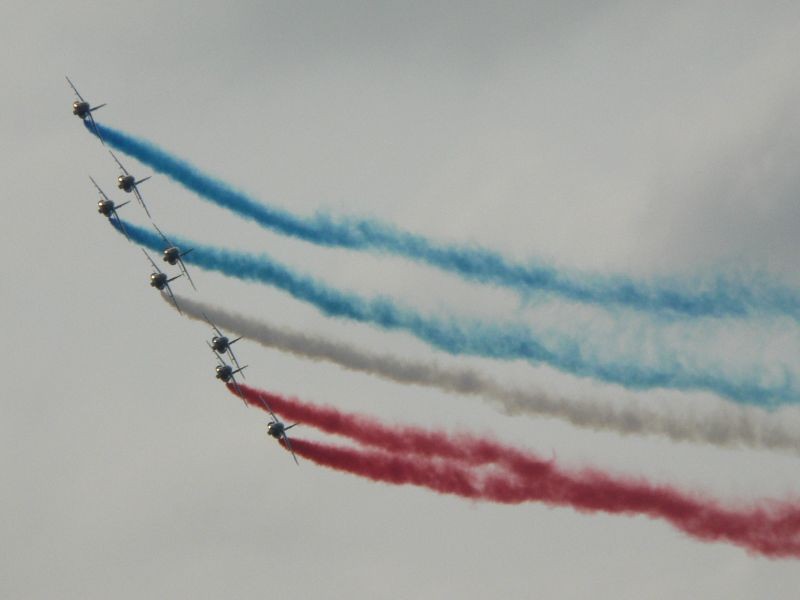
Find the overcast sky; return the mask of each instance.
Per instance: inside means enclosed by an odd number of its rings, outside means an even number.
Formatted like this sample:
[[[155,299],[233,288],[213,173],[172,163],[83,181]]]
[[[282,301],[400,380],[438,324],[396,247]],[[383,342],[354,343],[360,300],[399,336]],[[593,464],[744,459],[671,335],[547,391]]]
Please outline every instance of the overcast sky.
[[[149,139],[271,204],[297,212],[371,216],[441,240],[479,243],[514,256],[597,273],[691,276],[718,268],[766,271],[796,284],[800,131],[800,6],[795,2],[636,2],[402,3],[321,3],[11,2],[2,7],[2,164],[5,202],[2,224],[5,392],[0,400],[1,535],[0,596],[14,598],[264,597],[407,598],[797,598],[800,576],[796,561],[759,559],[731,545],[700,543],[660,521],[526,505],[508,507],[469,502],[419,489],[378,484],[302,462],[299,468],[265,433],[265,418],[230,396],[213,376],[214,360],[204,343],[210,331],[173,313],[148,285],[149,266],[142,255],[98,217],[90,174],[118,201],[115,164],[72,114],[67,73],[90,102],[109,104],[95,115],[103,122]],[[765,452],[736,451],[587,432],[553,420],[503,416],[479,399],[400,385],[285,355],[243,340],[235,349],[253,385],[397,422],[478,431],[561,460],[566,466],[593,465],[735,500],[800,495],[797,457]],[[419,309],[502,319],[521,315],[519,300],[507,291],[478,286],[404,260],[315,247],[266,232],[198,199],[161,175],[141,186],[155,220],[164,231],[270,254],[303,272],[366,295],[386,292]],[[195,270],[199,298],[300,330],[314,331],[382,352],[476,366],[498,377],[559,392],[709,406],[719,399],[659,391],[639,395],[528,364],[446,357],[404,334],[333,320],[275,290]],[[732,325],[734,343],[760,362],[775,330],[792,353],[800,347],[796,323],[772,322],[761,327]],[[145,214],[135,204],[124,209],[130,219],[145,224]],[[129,170],[142,177],[150,171],[128,158]]]

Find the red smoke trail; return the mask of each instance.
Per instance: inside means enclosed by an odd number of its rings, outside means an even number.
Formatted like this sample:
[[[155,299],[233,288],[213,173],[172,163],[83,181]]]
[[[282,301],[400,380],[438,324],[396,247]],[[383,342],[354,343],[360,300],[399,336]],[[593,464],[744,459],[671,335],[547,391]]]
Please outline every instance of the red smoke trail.
[[[787,505],[770,510],[765,507],[738,511],[721,508],[717,503],[696,497],[691,498],[665,486],[653,486],[644,482],[615,479],[598,472],[585,473],[576,477],[567,475],[550,466],[533,476],[527,477],[472,468],[462,463],[394,454],[381,451],[349,448],[302,440],[294,438],[291,445],[297,454],[320,465],[379,481],[396,484],[412,484],[446,494],[507,504],[538,501],[555,506],[570,506],[578,510],[628,514],[644,514],[653,518],[663,518],[690,535],[705,541],[727,541],[768,557],[800,557],[800,509]]]
[[[642,479],[615,477],[594,469],[572,472],[564,472],[553,463],[527,452],[486,439],[466,434],[454,435],[412,427],[389,427],[372,418],[345,413],[331,407],[321,407],[242,386],[242,393],[249,404],[263,408],[262,396],[273,410],[289,420],[295,420],[333,434],[342,435],[379,450],[354,449],[292,439],[295,453],[319,464],[387,483],[419,485],[442,493],[509,504],[536,501],[559,506],[569,506],[580,511],[647,515],[652,518],[662,518],[689,534],[707,541],[727,541],[768,556],[800,556],[800,505],[774,502],[733,509],[698,494],[688,494],[666,485],[653,485]],[[478,466],[490,464],[503,468],[485,469]]]
[[[250,405],[266,410],[262,397],[271,409],[289,421],[297,421],[329,433],[348,437],[362,444],[400,453],[411,453],[459,460],[472,464],[506,463],[514,459],[520,463],[525,463],[528,469],[535,469],[546,462],[511,447],[466,433],[452,434],[425,431],[418,427],[404,426],[388,426],[372,418],[340,411],[331,407],[322,407],[293,398],[288,398],[240,384],[244,400]],[[235,385],[228,384],[228,389],[238,396]]]
[[[463,497],[481,499],[483,495],[479,485],[474,482],[474,477],[468,470],[445,461],[438,461],[427,459],[414,459],[374,450],[360,450],[293,438],[291,442],[293,450],[298,454],[321,465],[380,481],[401,485],[411,484],[432,489],[441,493],[455,494]]]

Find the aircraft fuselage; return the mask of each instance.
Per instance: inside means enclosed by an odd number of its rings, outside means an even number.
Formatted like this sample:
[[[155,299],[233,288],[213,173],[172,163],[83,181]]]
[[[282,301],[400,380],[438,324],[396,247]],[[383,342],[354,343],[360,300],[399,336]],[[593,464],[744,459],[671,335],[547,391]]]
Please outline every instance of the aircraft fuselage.
[[[232,377],[232,368],[227,365],[218,365],[216,368],[216,378],[224,382],[228,382]]]
[[[285,427],[283,423],[279,422],[272,421],[267,425],[267,430],[268,434],[276,439],[281,439],[285,434]]]
[[[98,212],[105,216],[110,218],[114,211],[114,204],[112,201],[100,200],[98,203]]]
[[[123,190],[126,192],[130,192],[134,189],[135,180],[132,175],[119,175],[118,178],[118,188]]]
[[[86,119],[90,112],[90,106],[88,102],[75,101],[73,104],[73,114],[77,116],[82,119]]]
[[[211,345],[214,351],[221,354],[226,352],[229,347],[229,341],[227,337],[223,336],[214,336],[211,341]]]
[[[173,246],[173,247],[168,248],[163,251],[163,260],[171,265],[175,265],[178,261],[180,257],[180,253],[178,248]]]
[[[166,274],[162,273],[152,273],[150,276],[150,285],[155,288],[159,290],[163,290],[167,283],[167,278]]]

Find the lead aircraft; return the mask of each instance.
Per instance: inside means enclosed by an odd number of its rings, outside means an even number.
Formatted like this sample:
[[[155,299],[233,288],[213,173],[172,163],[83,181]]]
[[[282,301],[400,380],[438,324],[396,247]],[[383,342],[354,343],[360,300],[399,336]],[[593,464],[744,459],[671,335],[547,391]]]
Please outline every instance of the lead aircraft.
[[[73,109],[73,114],[77,116],[84,121],[88,118],[89,119],[94,132],[104,145],[104,142],[100,135],[93,117],[91,113],[106,105],[106,103],[93,107],[83,98],[69,78],[65,76],[68,83],[78,98],[72,105]]]

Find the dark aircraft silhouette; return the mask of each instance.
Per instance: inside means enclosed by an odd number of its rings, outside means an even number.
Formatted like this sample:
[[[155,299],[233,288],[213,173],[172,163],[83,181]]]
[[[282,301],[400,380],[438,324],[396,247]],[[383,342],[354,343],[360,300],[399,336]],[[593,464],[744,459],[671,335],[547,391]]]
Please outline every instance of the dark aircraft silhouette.
[[[203,312],[204,320],[212,327],[216,335],[212,337],[211,341],[207,343],[210,348],[217,356],[221,362],[223,355],[227,354],[236,367],[240,369],[241,368],[230,346],[241,339],[240,337],[231,340],[220,331],[210,320]],[[244,374],[241,375],[244,379]]]
[[[150,285],[159,291],[163,291],[165,288],[169,294],[173,303],[178,310],[180,314],[183,314],[168,283],[170,283],[182,275],[182,273],[169,279],[166,274],[161,271],[143,247],[142,249],[145,255],[155,270],[150,276]]]
[[[74,101],[72,105],[73,109],[73,114],[85,121],[87,118],[91,121],[92,128],[100,140],[104,143],[100,135],[93,117],[92,112],[106,105],[105,103],[91,108],[90,105],[79,93],[74,85],[68,77],[66,77],[68,83],[75,93],[79,100]]]
[[[101,198],[98,202],[98,212],[110,219],[115,218],[122,230],[129,239],[128,235],[123,223],[120,219],[117,210],[129,203],[129,201],[116,205],[102,190],[92,177],[90,175],[90,179],[100,194]]]
[[[239,385],[235,378],[235,374],[240,373],[248,366],[240,367],[235,370],[229,365],[225,363],[217,356],[218,364],[215,370],[216,372],[216,378],[225,383],[233,383],[237,394],[243,401],[247,405],[246,401]]]
[[[124,174],[117,177],[118,187],[128,193],[133,192],[146,212],[149,218],[152,218],[148,210],[138,189],[139,184],[151,178],[153,176],[149,176],[137,181],[133,175],[129,173],[121,163],[113,152],[109,151],[111,155]]]
[[[187,278],[194,289],[196,290],[196,287],[187,270],[182,257],[193,251],[193,249],[191,249],[181,252],[179,248],[170,242],[170,241],[157,226],[154,222],[153,225],[167,246],[162,252],[163,256],[162,260],[174,266],[174,265],[178,264],[181,271]]]
[[[280,421],[271,409],[266,401],[260,393],[259,395],[259,399],[262,404],[271,415],[272,419],[267,426],[267,434],[279,441],[283,439],[287,448],[291,453],[295,462],[299,467],[299,463],[293,450],[288,436],[286,431],[299,424],[294,422],[292,425],[286,426]]]

